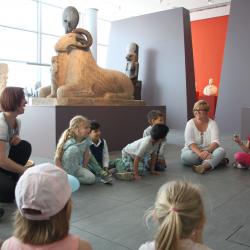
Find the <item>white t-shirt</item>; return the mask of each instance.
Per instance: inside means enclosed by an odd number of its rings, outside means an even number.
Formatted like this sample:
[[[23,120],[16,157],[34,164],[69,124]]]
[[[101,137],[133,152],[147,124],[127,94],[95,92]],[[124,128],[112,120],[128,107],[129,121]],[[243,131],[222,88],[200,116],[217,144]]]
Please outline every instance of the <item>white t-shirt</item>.
[[[213,250],[205,245],[193,242],[191,239],[184,239],[180,241],[180,250]],[[139,249],[137,250],[155,250],[155,242],[153,241],[151,242],[146,242],[145,244],[141,245]]]
[[[167,137],[165,137],[165,139],[161,141],[160,146],[159,152],[158,155],[158,159],[164,159],[167,163]],[[143,137],[150,136],[150,133],[152,129],[152,126],[148,126],[144,131],[143,133]]]
[[[217,125],[215,121],[211,119],[209,119],[208,126],[205,132],[201,133],[197,128],[195,124],[193,119],[192,119],[187,122],[185,130],[185,147],[189,147],[189,145],[193,144],[197,144],[197,146],[204,149],[208,147],[210,144],[215,142],[216,143],[219,145],[220,145],[219,136],[219,131]]]
[[[0,114],[0,141],[4,141],[6,144],[6,155],[8,158],[10,146],[10,141],[13,135],[19,135],[20,131],[21,123],[20,119],[16,118],[17,126],[17,128],[13,129],[9,126],[4,116],[4,114],[2,111]]]
[[[132,157],[133,159],[135,156],[139,156],[141,158],[147,154],[156,154],[159,146],[160,142],[158,142],[154,144],[153,145],[152,140],[150,136],[147,136],[142,138],[127,145],[122,151],[123,155],[126,154]]]

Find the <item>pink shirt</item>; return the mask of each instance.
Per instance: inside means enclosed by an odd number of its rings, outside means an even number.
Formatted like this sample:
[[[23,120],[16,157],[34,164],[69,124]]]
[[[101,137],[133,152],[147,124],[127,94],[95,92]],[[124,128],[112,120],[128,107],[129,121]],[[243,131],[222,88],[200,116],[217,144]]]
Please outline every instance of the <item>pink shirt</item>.
[[[5,241],[1,249],[4,250],[51,250],[77,250],[79,249],[79,245],[80,239],[78,236],[70,235],[68,235],[68,236],[61,240],[50,244],[44,245],[31,245],[22,243],[20,240],[13,236]]]

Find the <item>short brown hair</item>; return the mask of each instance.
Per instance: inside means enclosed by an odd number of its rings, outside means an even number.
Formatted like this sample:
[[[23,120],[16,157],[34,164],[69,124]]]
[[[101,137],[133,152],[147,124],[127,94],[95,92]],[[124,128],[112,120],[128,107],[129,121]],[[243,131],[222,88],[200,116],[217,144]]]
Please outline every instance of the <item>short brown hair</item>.
[[[155,120],[159,117],[163,117],[163,113],[159,110],[151,110],[147,115],[148,122],[151,123],[153,119],[154,120]]]
[[[16,111],[19,106],[20,106],[22,101],[25,97],[24,93],[23,88],[19,87],[6,87],[2,92],[0,98],[0,103],[2,111],[7,112],[12,112]]]
[[[32,245],[41,245],[50,244],[54,242],[58,241],[64,238],[68,235],[69,231],[69,227],[71,214],[71,198],[61,211],[47,220],[42,221],[30,220],[22,216],[19,210],[16,211],[14,225],[15,230],[14,231],[14,236],[24,243]]]
[[[194,104],[193,111],[194,113],[194,111],[201,110],[201,109],[207,112],[208,112],[210,108],[208,102],[204,100],[200,100],[198,101]]]

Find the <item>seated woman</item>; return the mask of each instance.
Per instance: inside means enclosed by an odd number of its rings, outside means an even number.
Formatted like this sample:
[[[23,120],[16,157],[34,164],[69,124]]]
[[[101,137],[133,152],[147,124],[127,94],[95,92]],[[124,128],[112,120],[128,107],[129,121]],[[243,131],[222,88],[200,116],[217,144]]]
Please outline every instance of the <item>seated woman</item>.
[[[185,132],[185,146],[182,150],[181,155],[181,159],[183,164],[193,166],[193,170],[197,173],[202,174],[209,170],[215,169],[219,164],[227,164],[229,159],[225,158],[225,151],[220,145],[218,128],[216,122],[208,117],[209,105],[206,101],[200,100],[195,103],[193,108],[194,118],[188,121],[186,125]]]
[[[26,170],[25,164],[26,164],[31,154],[31,146],[29,142],[20,139],[19,135],[20,131],[20,121],[17,116],[24,113],[24,109],[27,102],[26,102],[24,94],[23,89],[18,87],[6,87],[3,91],[0,98],[0,103],[2,112],[0,114],[0,202],[10,202],[14,200],[14,195],[15,187],[20,175]]]
[[[244,152],[236,152],[234,155],[235,162],[233,164],[234,167],[239,168],[249,168],[250,166],[250,137],[249,135],[248,140],[245,145],[238,135],[234,135],[233,139],[240,147]]]

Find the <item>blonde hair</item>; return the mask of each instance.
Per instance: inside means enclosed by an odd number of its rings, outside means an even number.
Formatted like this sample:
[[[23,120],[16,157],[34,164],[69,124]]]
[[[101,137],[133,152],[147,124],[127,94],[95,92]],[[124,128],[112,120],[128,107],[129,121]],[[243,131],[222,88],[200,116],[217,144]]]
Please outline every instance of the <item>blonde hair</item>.
[[[15,213],[14,224],[15,231],[14,229],[14,236],[20,240],[24,243],[34,245],[41,245],[50,244],[54,242],[58,241],[64,238],[68,235],[69,231],[70,224],[71,210],[71,198],[59,213],[51,217],[50,220],[40,221],[30,220],[22,216],[18,209]]]
[[[203,110],[207,112],[208,112],[210,108],[208,102],[204,100],[200,100],[198,101],[194,104],[193,111],[193,112],[199,110]]]
[[[197,229],[195,241],[202,243],[202,234],[203,226],[205,222],[205,218],[203,202],[201,196],[200,190],[198,186],[186,181],[172,181],[165,184],[159,189],[153,209],[148,212],[147,216],[147,220],[151,218],[156,218],[159,224],[159,228],[156,237],[155,242],[156,250],[179,250],[179,242],[181,238],[190,238]]]
[[[85,117],[79,115],[72,118],[69,123],[69,128],[64,131],[61,136],[57,145],[55,156],[57,159],[61,160],[63,153],[63,147],[66,141],[71,138],[75,138],[76,140],[76,135],[74,131],[77,127],[78,129],[80,125],[83,124],[90,126],[90,121]]]

